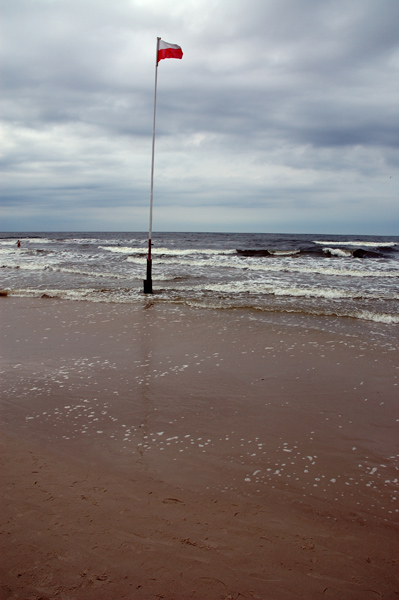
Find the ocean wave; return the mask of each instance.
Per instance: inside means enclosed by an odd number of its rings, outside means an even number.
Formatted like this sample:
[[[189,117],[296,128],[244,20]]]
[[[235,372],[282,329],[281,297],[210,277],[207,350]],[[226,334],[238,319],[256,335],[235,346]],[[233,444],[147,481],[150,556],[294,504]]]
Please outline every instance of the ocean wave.
[[[390,242],[368,241],[361,240],[341,241],[312,240],[314,244],[329,246],[352,246],[361,247],[384,248],[391,248],[399,245],[395,242]]]
[[[140,254],[144,256],[145,256],[147,252],[145,248],[140,248],[128,246],[99,246],[99,249],[105,250],[111,252],[123,254]]]
[[[13,263],[5,264],[1,265],[1,268],[8,269],[12,270],[15,269],[23,271],[39,271],[44,270],[47,266],[39,265],[36,263],[29,263],[27,262],[22,264],[18,262],[19,263]]]
[[[228,255],[235,254],[235,250],[221,250],[205,248],[203,249],[172,249],[164,247],[155,247],[153,246],[151,250],[151,255],[157,256],[174,257],[181,257],[193,255],[213,256],[222,255]],[[130,246],[99,246],[102,249],[111,252],[146,257],[148,252],[147,248]]]
[[[339,248],[334,248],[324,247],[323,250],[324,253],[329,255],[331,256],[335,256],[347,258],[352,257],[353,255],[351,250],[347,250]]]
[[[114,272],[98,271],[90,271],[76,268],[64,267],[46,267],[46,269],[50,269],[55,272],[62,273],[74,274],[83,276],[88,277],[99,278],[122,279],[126,279],[127,275],[122,274],[118,274]]]
[[[158,267],[175,265],[196,268],[231,269],[235,269],[243,271],[252,271],[278,273],[287,273],[310,274],[331,275],[343,277],[383,277],[394,278],[399,277],[399,270],[389,270],[381,265],[380,270],[373,269],[373,270],[350,268],[348,262],[340,268],[332,267],[329,264],[321,264],[313,266],[298,265],[296,262],[277,262],[279,263],[261,261],[255,262],[244,262],[227,257],[224,259],[220,256],[216,256],[194,260],[189,258],[181,259],[171,256],[168,257],[158,257],[157,263]],[[128,256],[127,260],[138,265],[143,264],[143,257]]]
[[[234,310],[247,309],[263,313],[271,313],[293,315],[303,315],[320,317],[351,318],[389,325],[395,325],[399,324],[399,315],[389,314],[391,313],[374,312],[370,310],[348,310],[340,306],[331,307],[309,306],[292,306],[266,305],[248,301],[242,304],[237,303],[233,304],[227,303],[224,298],[194,298],[181,296],[175,298],[172,302],[180,304],[185,304],[194,308],[198,309],[202,308],[220,310]]]
[[[373,250],[365,250],[362,248],[357,248],[350,250],[345,249],[341,248],[336,248],[324,247],[323,250],[324,253],[330,256],[342,257],[347,258],[383,258],[382,254]]]
[[[2,247],[0,247],[0,256],[4,256],[5,257],[9,256],[13,256],[18,253],[17,249],[10,249]]]
[[[388,314],[380,313],[374,313],[371,311],[362,310],[360,311],[354,311],[350,314],[350,310],[348,316],[369,321],[373,321],[377,323],[394,324],[399,324],[399,315]]]
[[[310,257],[314,258],[326,256],[332,256],[340,258],[386,258],[386,250],[394,247],[389,245],[371,249],[365,249],[356,245],[351,244],[344,248],[337,246],[342,246],[343,244],[332,245],[334,244],[327,245],[323,244],[325,248],[313,247],[309,247],[298,249],[285,250],[261,249],[237,249],[237,255],[242,258],[270,258],[299,257]]]
[[[334,300],[338,299],[365,300],[399,300],[399,293],[388,293],[383,297],[380,292],[374,293],[356,290],[344,289],[328,287],[311,287],[285,286],[269,284],[263,284],[258,281],[249,281],[222,283],[209,283],[187,287],[186,290],[208,291],[230,295],[234,295],[238,293],[249,293],[256,291],[256,295],[263,294],[277,296],[315,298],[329,299]]]
[[[15,239],[10,240],[6,240],[2,239],[1,241],[0,239],[0,248],[4,246],[5,247],[13,247],[17,248],[17,243],[15,240]],[[5,248],[4,251],[2,248],[0,251],[9,252],[9,250]]]
[[[339,294],[333,299],[329,293],[323,298],[330,301],[322,305],[318,304],[281,304],[276,300],[274,304],[260,302],[260,298],[250,294],[244,293],[226,294],[220,288],[215,295],[214,290],[201,288],[199,293],[192,294],[192,285],[188,288],[183,287],[175,290],[158,290],[151,298],[152,302],[184,304],[198,308],[227,310],[246,309],[271,313],[304,314],[325,317],[341,317],[360,319],[390,325],[399,324],[399,315],[365,308],[353,308],[339,302],[335,304],[330,303],[339,299]],[[28,298],[94,302],[99,303],[126,304],[141,302],[146,299],[141,287],[112,289],[108,288],[62,289],[54,288],[34,289],[30,288],[9,290],[9,296]],[[287,289],[285,294],[276,290],[271,295],[277,298],[285,295],[292,298],[292,290]],[[302,290],[297,290],[298,294]]]
[[[301,250],[299,249],[295,249],[293,250],[269,250],[269,253],[273,256],[282,256],[280,257],[289,256],[294,256],[300,254]]]
[[[305,236],[268,234],[157,234],[156,243],[152,248],[154,291],[150,301],[196,303],[202,307],[236,308],[353,317],[384,323],[396,323],[399,313],[399,265],[398,238],[380,237],[375,236],[366,238],[322,235]],[[4,236],[0,241],[1,287],[12,295],[26,295],[37,298],[41,296],[94,302],[127,303],[142,302],[145,298],[142,281],[145,276],[148,239],[142,234],[105,234],[91,233],[42,234],[41,238],[32,233],[22,236]],[[16,242],[20,237],[23,248],[17,249]]]
[[[54,243],[54,239],[45,238],[41,238],[31,237],[25,238],[21,237],[18,239],[20,239],[22,246],[27,243],[30,244],[47,244]]]
[[[83,269],[75,267],[64,267],[56,265],[31,263],[24,263],[26,264],[8,265],[2,265],[0,268],[3,268],[7,270],[18,270],[22,272],[43,272],[76,275],[83,277],[98,279],[128,280],[132,278],[132,273],[120,273],[98,270],[98,271]]]
[[[393,325],[399,324],[399,316],[387,313],[377,313],[366,310],[337,310],[314,308],[303,309],[288,309],[274,310],[271,312],[281,312],[301,314],[323,317],[329,317],[350,318],[364,320],[382,324]],[[263,308],[257,308],[263,312],[269,309],[261,307]]]
[[[322,260],[309,261],[302,257],[293,261],[289,256],[281,257],[276,261],[265,261],[260,258],[254,258],[249,261],[243,261],[234,254],[226,255],[218,253],[208,253],[204,255],[187,251],[183,256],[177,256],[173,254],[165,255],[160,254],[153,257],[153,265],[161,274],[165,269],[176,268],[179,272],[182,268],[184,277],[189,275],[187,268],[192,270],[191,276],[196,277],[200,273],[205,274],[210,277],[216,277],[219,272],[247,272],[258,273],[260,278],[268,274],[287,274],[331,276],[349,278],[368,278],[392,280],[399,277],[399,270],[393,268],[397,263],[384,261],[369,263],[362,263],[365,268],[359,268],[360,263],[348,261],[336,262],[332,257],[329,262]],[[92,257],[92,264],[96,264],[96,269],[86,269],[90,264],[89,260],[78,255],[64,254],[52,255],[51,259],[40,251],[38,254],[21,256],[18,252],[10,254],[1,254],[1,267],[5,269],[18,269],[22,272],[27,271],[31,272],[47,270],[62,273],[105,278],[130,278],[140,276],[139,269],[145,269],[145,253],[136,256],[128,255],[124,256],[123,260],[135,265],[134,273],[121,262],[117,263],[113,269],[111,262],[107,263],[100,253]],[[70,266],[60,264],[70,262]]]
[[[19,289],[7,290],[9,296],[28,298],[39,298],[81,301],[98,302],[124,304],[134,302],[143,298],[143,294],[141,288],[132,288],[114,289],[104,288],[100,289],[94,288],[69,289],[49,288],[37,289],[29,288]]]

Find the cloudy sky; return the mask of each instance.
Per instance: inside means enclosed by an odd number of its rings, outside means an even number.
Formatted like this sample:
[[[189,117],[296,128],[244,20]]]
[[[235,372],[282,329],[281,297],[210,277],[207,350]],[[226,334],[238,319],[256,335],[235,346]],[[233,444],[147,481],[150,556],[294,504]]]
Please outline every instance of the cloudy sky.
[[[221,231],[380,234],[399,236],[399,0],[151,0],[0,0],[2,49],[1,88],[1,231],[148,231],[156,36],[183,47],[183,60],[166,59],[159,63],[154,190],[153,231]]]

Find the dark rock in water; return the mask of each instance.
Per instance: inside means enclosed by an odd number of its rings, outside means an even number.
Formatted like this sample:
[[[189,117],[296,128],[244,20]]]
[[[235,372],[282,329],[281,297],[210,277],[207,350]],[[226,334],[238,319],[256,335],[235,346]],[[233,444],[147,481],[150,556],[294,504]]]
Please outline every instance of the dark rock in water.
[[[0,290],[0,296],[5,297],[9,296],[8,295],[8,291],[4,290]]]
[[[41,298],[45,298],[48,299],[52,298],[51,296],[45,293],[41,295]]]
[[[265,249],[259,250],[254,249],[254,250],[250,249],[244,250],[236,249],[237,253],[241,256],[251,257],[252,256],[256,257],[263,256],[271,256],[270,252],[269,251]]]
[[[361,248],[357,248],[359,249],[354,250],[353,255],[354,257],[359,258],[379,258],[382,256],[377,252],[369,250],[365,250]]]

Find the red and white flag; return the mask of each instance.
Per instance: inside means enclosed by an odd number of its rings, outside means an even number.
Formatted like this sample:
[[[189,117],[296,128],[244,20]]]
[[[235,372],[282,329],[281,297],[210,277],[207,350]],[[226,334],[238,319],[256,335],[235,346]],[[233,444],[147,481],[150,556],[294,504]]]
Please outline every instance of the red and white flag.
[[[166,42],[162,40],[159,40],[158,53],[158,64],[161,59],[172,58],[180,59],[183,57],[183,53],[181,47],[175,44],[171,44]]]

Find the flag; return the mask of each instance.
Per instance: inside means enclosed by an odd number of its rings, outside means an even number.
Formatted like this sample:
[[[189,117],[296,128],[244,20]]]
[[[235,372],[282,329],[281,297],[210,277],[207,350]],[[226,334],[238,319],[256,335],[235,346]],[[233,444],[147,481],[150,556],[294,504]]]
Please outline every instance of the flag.
[[[162,40],[159,40],[158,53],[158,57],[157,62],[159,63],[160,60],[168,58],[173,58],[180,59],[183,57],[183,53],[181,47],[175,44],[170,44]]]

